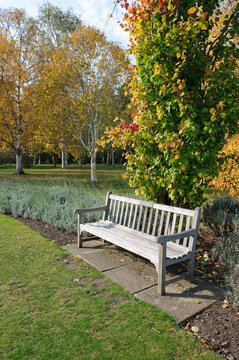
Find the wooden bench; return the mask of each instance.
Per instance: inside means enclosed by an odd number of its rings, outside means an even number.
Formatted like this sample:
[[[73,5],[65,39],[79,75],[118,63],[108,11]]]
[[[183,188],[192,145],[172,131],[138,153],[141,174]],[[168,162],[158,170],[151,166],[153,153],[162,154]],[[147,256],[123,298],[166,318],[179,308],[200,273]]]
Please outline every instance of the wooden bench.
[[[113,195],[109,192],[106,197],[105,205],[97,208],[87,209],[76,209],[75,211],[78,215],[78,246],[82,248],[82,243],[89,238],[82,238],[82,232],[85,231],[91,234],[136,254],[149,260],[154,264],[158,273],[158,291],[161,295],[165,295],[165,283],[166,267],[173,264],[184,261],[189,260],[188,273],[189,279],[193,280],[194,275],[195,253],[196,242],[198,234],[201,211],[200,207],[193,210],[163,205],[155,203]],[[82,214],[94,211],[104,211],[102,220],[91,223],[82,223]]]

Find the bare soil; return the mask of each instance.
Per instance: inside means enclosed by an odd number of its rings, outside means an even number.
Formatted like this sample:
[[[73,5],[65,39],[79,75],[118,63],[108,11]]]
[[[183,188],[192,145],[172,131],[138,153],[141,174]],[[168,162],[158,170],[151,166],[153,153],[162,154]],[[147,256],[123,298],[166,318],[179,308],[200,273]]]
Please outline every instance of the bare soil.
[[[212,349],[223,356],[225,358],[231,360],[239,360],[239,307],[233,308],[222,301],[220,301],[202,312],[194,318],[189,320],[184,326],[185,330],[189,331],[199,338]],[[200,275],[218,282],[218,283],[222,281],[222,276],[219,264],[207,260],[204,254],[208,254],[209,260],[213,239],[210,238],[210,234],[204,234],[204,236],[199,237],[199,244],[197,248],[197,260],[196,271]],[[55,227],[40,221],[25,219],[18,217],[17,219],[34,230],[38,231],[41,235],[62,246],[67,244],[76,242],[76,233],[70,233],[64,230]],[[96,288],[101,288],[104,296],[104,283],[95,283]],[[120,303],[123,299],[114,299],[115,303]],[[208,238],[205,240],[205,236]]]

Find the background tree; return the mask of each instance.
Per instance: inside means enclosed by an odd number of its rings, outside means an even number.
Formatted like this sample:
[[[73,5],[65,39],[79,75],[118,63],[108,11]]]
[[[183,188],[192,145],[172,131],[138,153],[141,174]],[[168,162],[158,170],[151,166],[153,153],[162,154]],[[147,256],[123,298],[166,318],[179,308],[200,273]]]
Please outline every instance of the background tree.
[[[106,126],[112,124],[115,113],[122,105],[119,101],[119,97],[122,96],[122,76],[128,77],[128,68],[129,62],[123,51],[118,44],[108,41],[103,33],[91,27],[81,27],[77,31],[72,34],[71,43],[71,57],[74,63],[72,69],[72,87],[70,95],[75,105],[75,114],[72,119],[72,123],[76,136],[90,156],[91,160],[91,181],[97,181],[96,170],[96,162],[97,142]]]
[[[203,202],[203,194],[209,183],[218,173],[221,163],[219,155],[226,141],[226,134],[230,136],[237,131],[238,111],[237,101],[238,97],[238,79],[235,75],[236,63],[238,52],[233,40],[238,33],[238,5],[234,8],[224,22],[219,35],[213,39],[210,35],[211,30],[220,19],[221,12],[218,8],[218,1],[183,1],[176,0],[172,1],[162,0],[156,2],[145,0],[135,2],[131,5],[126,0],[121,3],[126,11],[124,28],[130,32],[131,50],[136,59],[135,75],[131,84],[132,100],[138,107],[133,124],[126,126],[122,123],[119,128],[110,132],[109,137],[125,147],[127,156],[127,171],[130,184],[148,199],[193,207]],[[212,17],[214,10],[218,16]]]
[[[39,104],[43,105],[37,108],[42,110],[37,114],[39,117],[40,113],[44,118],[44,124],[42,128],[43,139],[46,143],[47,149],[52,149],[52,155],[61,152],[62,164],[62,169],[66,168],[67,160],[67,155],[66,150],[70,138],[69,133],[69,117],[67,114],[69,107],[63,98],[66,94],[64,89],[68,81],[65,72],[65,66],[62,61],[58,58],[58,64],[54,57],[57,57],[61,47],[64,53],[64,50],[67,39],[70,35],[81,23],[81,19],[70,10],[64,11],[48,2],[39,8],[38,24],[45,43],[48,49],[48,55],[45,61],[49,63],[49,65],[46,70],[48,74],[44,78],[46,88],[49,90],[49,84],[47,85],[46,77],[51,77],[49,73],[53,71],[51,64],[57,65],[58,69],[55,73],[56,77],[51,85],[52,95],[49,91],[42,99],[42,90],[37,94],[40,95],[38,103]],[[61,72],[59,69],[59,65],[63,67]],[[48,113],[48,106],[50,106],[51,111]],[[61,73],[62,79],[60,79],[59,75]],[[64,60],[67,56],[63,56]],[[44,103],[42,100],[44,97]],[[65,108],[62,105],[64,104]]]
[[[67,148],[75,153],[77,143],[81,145],[91,158],[91,177],[92,181],[97,181],[96,172],[96,159],[97,141],[101,135],[105,127],[112,123],[116,108],[120,109],[120,103],[119,98],[122,94],[122,74],[128,70],[128,61],[123,52],[118,45],[107,41],[103,33],[91,27],[79,26],[77,30],[70,35],[68,43],[64,46],[58,48],[55,52],[51,62],[47,67],[41,82],[41,91],[39,97],[41,100],[41,109],[45,109],[46,122],[45,133],[51,129],[51,133],[54,137],[58,136],[59,140],[63,135],[63,131],[68,132],[68,138],[70,141],[66,143]]]
[[[44,37],[46,44],[51,48],[55,49],[63,44],[64,44],[66,36],[72,32],[77,29],[78,25],[80,25],[81,21],[79,17],[73,13],[71,9],[64,11],[58,7],[53,5],[49,1],[43,5],[39,7],[39,14],[38,18],[39,26]]]
[[[42,65],[43,48],[36,23],[32,18],[27,17],[23,10],[13,9],[8,10],[0,10],[0,85],[1,89],[0,96],[0,138],[1,142],[15,149],[16,155],[16,170],[17,174],[23,174],[22,163],[22,154],[37,125],[32,116],[33,101],[35,89],[35,85],[41,75]]]

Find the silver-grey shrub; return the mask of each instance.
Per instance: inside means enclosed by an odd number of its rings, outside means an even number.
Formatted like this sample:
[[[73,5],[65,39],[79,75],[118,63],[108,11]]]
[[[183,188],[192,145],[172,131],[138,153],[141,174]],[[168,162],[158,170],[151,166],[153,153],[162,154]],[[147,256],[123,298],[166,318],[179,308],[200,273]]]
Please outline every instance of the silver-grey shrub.
[[[203,213],[203,222],[213,231],[217,241],[212,250],[214,258],[220,262],[222,267],[222,272],[224,276],[227,297],[234,306],[239,305],[239,202],[233,198],[228,197],[224,198],[219,198],[214,200],[212,204],[207,204]]]
[[[62,228],[68,231],[76,231],[77,227],[77,217],[73,212],[75,208],[84,208],[100,206],[104,204],[105,200],[106,190],[104,194],[103,193],[80,184],[73,184],[69,182],[64,182],[57,184],[47,181],[37,181],[39,182],[28,181],[0,180],[0,213],[10,213],[15,216],[19,216],[36,220],[41,220],[59,228]],[[101,213],[86,213],[84,221],[93,221],[100,218]]]

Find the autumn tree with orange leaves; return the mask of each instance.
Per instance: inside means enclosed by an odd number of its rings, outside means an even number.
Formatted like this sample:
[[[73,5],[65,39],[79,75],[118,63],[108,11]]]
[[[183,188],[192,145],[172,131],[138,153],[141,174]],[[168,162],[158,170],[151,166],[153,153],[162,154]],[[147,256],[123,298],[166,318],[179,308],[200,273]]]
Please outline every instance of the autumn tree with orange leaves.
[[[121,111],[117,99],[122,96],[123,76],[127,79],[129,61],[123,50],[115,43],[108,41],[103,33],[92,27],[80,25],[76,31],[72,32],[64,46],[59,48],[55,51],[51,62],[46,68],[43,76],[39,84],[39,102],[38,107],[40,116],[45,119],[43,126],[45,139],[49,139],[50,144],[55,137],[60,142],[63,137],[68,150],[70,152],[76,153],[76,148],[84,148],[91,160],[91,179],[93,182],[97,181],[96,168],[97,141],[100,137],[107,126],[111,125],[116,115],[116,110]]]
[[[8,10],[0,10],[0,144],[1,148],[8,147],[14,148],[16,153],[16,174],[23,174],[22,163],[22,155],[37,126],[32,117],[33,101],[33,96],[35,89],[35,85],[40,76],[43,64],[41,59],[44,48],[41,43],[36,22],[31,18],[27,17],[23,10],[13,9]]]

